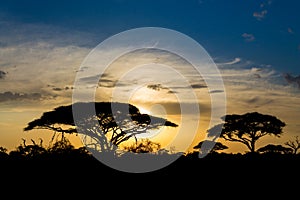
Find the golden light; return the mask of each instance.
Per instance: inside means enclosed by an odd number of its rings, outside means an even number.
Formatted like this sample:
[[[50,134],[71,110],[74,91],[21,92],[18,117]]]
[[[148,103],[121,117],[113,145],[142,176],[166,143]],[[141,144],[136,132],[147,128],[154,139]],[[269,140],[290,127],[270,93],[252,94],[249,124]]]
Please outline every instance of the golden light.
[[[138,107],[140,111],[141,114],[146,114],[150,115],[152,113],[150,111],[142,107]]]

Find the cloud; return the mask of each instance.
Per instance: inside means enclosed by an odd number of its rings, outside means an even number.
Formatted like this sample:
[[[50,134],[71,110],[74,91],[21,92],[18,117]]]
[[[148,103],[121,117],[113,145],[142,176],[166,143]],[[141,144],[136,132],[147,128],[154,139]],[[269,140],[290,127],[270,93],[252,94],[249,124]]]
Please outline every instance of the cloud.
[[[119,86],[124,86],[125,84],[118,82],[117,84],[115,80],[105,79],[101,78],[98,84],[99,88],[100,87],[112,88],[116,86],[121,87]]]
[[[213,93],[221,93],[225,91],[223,90],[211,90],[208,92],[212,94]]]
[[[15,93],[8,91],[6,92],[0,93],[0,102],[10,101],[23,100],[41,100],[43,98],[41,94],[39,93]]]
[[[195,89],[206,88],[207,88],[207,86],[203,84],[192,84],[191,87]]]
[[[287,73],[283,74],[283,76],[288,83],[290,84],[294,84],[298,85],[299,90],[300,88],[300,75],[295,77]]]
[[[178,93],[178,92],[171,90],[168,91],[169,94],[173,94]]]
[[[256,108],[261,107],[272,103],[275,101],[272,99],[268,99],[268,97],[254,96],[245,101],[249,104],[255,105]]]
[[[62,88],[54,87],[56,88],[52,88],[52,90],[57,91],[62,91],[64,89]]]
[[[92,84],[98,81],[100,76],[99,75],[95,75],[93,76],[83,77],[79,79],[80,81],[85,83],[88,84]]]
[[[286,30],[289,32],[287,33],[294,34],[293,28],[292,30],[290,27]]]
[[[79,79],[82,83],[87,85],[89,87],[95,84],[99,79],[99,81],[96,87],[109,88],[120,87],[129,86],[133,84],[133,82],[125,83],[122,81],[115,80],[114,78],[109,75],[105,73],[100,77],[100,75],[89,76],[87,77],[83,77]]]
[[[268,12],[267,10],[263,10],[259,12],[254,12],[253,15],[253,17],[257,18],[256,19],[260,21],[260,20],[264,19],[266,15]]]
[[[147,85],[147,88],[157,91],[160,91],[162,89],[168,89],[164,87],[160,84],[149,84],[151,85]]]
[[[229,62],[221,63],[216,63],[219,65],[231,65],[239,63],[241,60],[241,58],[235,57],[237,58],[233,58],[235,59]]]
[[[19,22],[8,17],[0,20],[1,27],[0,38],[0,79],[1,85],[0,90],[1,98],[0,102],[7,101],[7,99],[18,100],[25,100],[37,98],[43,98],[39,103],[34,102],[33,108],[37,108],[37,104],[44,105],[47,100],[47,105],[62,104],[71,102],[72,96],[71,91],[76,75],[76,71],[79,67],[85,57],[99,41],[93,34],[86,32],[59,27],[47,24],[38,24]],[[9,108],[14,109],[12,105],[17,103],[12,103]]]
[[[250,42],[254,41],[255,39],[254,35],[252,34],[247,33],[243,33],[242,36],[245,40],[245,41]]]
[[[267,0],[269,1],[265,1],[260,4],[260,11],[258,11],[253,13],[253,17],[254,17],[258,20],[260,21],[265,18],[266,14],[268,13],[267,8],[269,6],[272,4],[272,0]]]
[[[173,94],[178,93],[178,91],[170,90],[169,88],[165,87],[160,84],[149,84],[151,85],[147,85],[147,88],[155,91],[166,90],[168,94]],[[192,84],[191,87],[195,89],[200,88],[206,88],[206,86],[201,84]],[[171,87],[174,89],[187,89],[184,87],[177,86],[175,87]]]
[[[3,71],[0,70],[0,79],[4,79],[7,73]]]

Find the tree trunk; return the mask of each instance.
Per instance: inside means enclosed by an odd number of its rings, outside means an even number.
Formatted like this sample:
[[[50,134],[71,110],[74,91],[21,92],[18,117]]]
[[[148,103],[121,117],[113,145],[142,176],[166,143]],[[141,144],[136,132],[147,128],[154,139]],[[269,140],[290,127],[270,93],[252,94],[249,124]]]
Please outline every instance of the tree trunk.
[[[250,147],[251,153],[254,153],[255,151],[255,141],[253,141],[255,140],[251,141],[251,146],[250,144],[251,149]]]

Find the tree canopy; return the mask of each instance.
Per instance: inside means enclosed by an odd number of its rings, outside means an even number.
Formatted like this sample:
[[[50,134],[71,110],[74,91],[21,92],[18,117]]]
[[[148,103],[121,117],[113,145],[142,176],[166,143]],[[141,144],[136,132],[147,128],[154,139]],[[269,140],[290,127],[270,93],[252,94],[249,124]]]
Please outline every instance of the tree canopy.
[[[265,146],[258,149],[257,152],[262,153],[276,153],[283,154],[292,153],[293,151],[293,149],[286,147],[285,147],[281,145],[269,144]]]
[[[295,140],[290,140],[285,143],[285,145],[289,146],[292,150],[293,148],[293,153],[296,154],[297,154],[297,153],[300,148],[300,141],[298,136],[295,136]]]
[[[211,149],[207,149],[209,150],[204,149],[204,151],[206,151],[210,150],[210,153],[213,153],[227,149],[228,149],[228,147],[220,142],[218,142],[207,140],[203,140],[205,141],[200,141],[197,145],[193,147],[193,149],[197,149],[201,150],[202,145],[204,142],[207,143],[211,143],[210,147],[211,146],[213,146],[213,148]]]
[[[215,131],[218,126],[222,126],[222,130],[220,136],[222,138],[228,141],[234,142],[238,142],[246,145],[250,152],[255,152],[256,148],[256,142],[261,138],[267,135],[273,135],[279,137],[281,136],[283,128],[286,124],[274,116],[260,113],[256,112],[252,112],[250,113],[246,113],[241,115],[235,114],[230,115],[226,115],[222,117],[224,123],[215,126],[208,130],[208,137],[216,137],[217,132]]]
[[[146,133],[150,130],[156,129],[162,126],[177,127],[178,125],[166,119],[145,114],[141,114],[139,110],[136,106],[130,104],[115,102],[81,102],[58,107],[51,111],[45,112],[41,117],[30,122],[28,124],[23,130],[28,131],[34,129],[46,129],[65,134],[79,133],[91,139],[99,145],[102,151],[105,150],[111,150],[123,142],[131,138],[137,139],[136,136],[142,133]],[[73,116],[73,110],[74,108],[80,111],[80,118],[75,122]],[[91,104],[94,104],[95,109],[95,113],[92,117],[89,112],[84,112],[90,108]]]

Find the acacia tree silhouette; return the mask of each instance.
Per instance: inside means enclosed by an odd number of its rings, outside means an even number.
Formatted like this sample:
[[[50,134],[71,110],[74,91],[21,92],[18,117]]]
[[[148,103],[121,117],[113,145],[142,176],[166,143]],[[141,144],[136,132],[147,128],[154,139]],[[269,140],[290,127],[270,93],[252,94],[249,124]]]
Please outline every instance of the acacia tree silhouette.
[[[203,140],[205,141],[200,141],[197,145],[192,148],[194,149],[198,149],[204,151],[210,151],[209,153],[215,153],[219,151],[221,151],[227,149],[228,149],[228,147],[220,142],[218,142],[207,140]],[[211,143],[213,144],[208,146],[213,146],[213,148],[211,149],[201,149],[203,143]],[[204,153],[208,153],[209,152],[202,152]]]
[[[267,145],[262,147],[257,150],[257,152],[262,153],[271,153],[275,154],[273,153],[284,154],[289,154],[293,152],[293,149],[282,146],[282,145],[269,144]]]
[[[286,145],[293,149],[293,153],[296,154],[297,154],[297,153],[300,148],[300,141],[298,136],[295,136],[295,140],[290,140],[284,143]]]
[[[252,113],[247,113],[240,115],[234,114],[230,115],[226,115],[221,118],[225,122],[217,125],[213,127],[207,131],[209,137],[216,137],[219,133],[215,130],[219,130],[221,125],[222,129],[220,137],[228,141],[241,143],[247,146],[251,153],[255,152],[255,146],[257,141],[261,138],[267,135],[272,135],[280,137],[282,133],[282,129],[286,124],[274,116],[270,115],[263,114],[256,112],[250,112]]]
[[[165,119],[145,114],[141,114],[138,108],[130,104],[114,102],[89,102],[85,103],[81,102],[70,105],[57,107],[52,111],[46,112],[38,119],[36,119],[28,123],[27,127],[23,128],[25,132],[34,129],[46,129],[54,131],[54,133],[58,132],[63,134],[81,133],[83,136],[83,140],[90,140],[88,148],[103,152],[108,152],[115,151],[118,145],[134,137],[137,142],[137,134],[145,133],[150,130],[156,129],[162,126],[177,127],[178,125]],[[74,122],[72,109],[76,108],[81,111],[80,119]],[[95,116],[85,111],[90,108],[92,103],[95,107]],[[114,113],[112,110],[114,107]],[[86,141],[84,141],[85,145]]]

